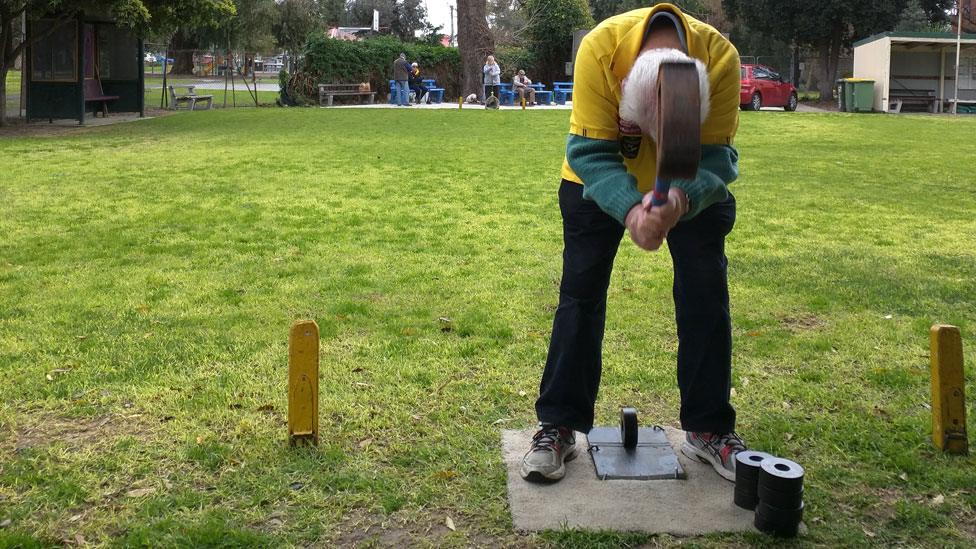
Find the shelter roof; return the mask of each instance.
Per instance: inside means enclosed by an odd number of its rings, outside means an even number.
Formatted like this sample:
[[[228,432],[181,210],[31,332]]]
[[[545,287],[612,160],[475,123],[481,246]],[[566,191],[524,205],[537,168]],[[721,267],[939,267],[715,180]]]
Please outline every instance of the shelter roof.
[[[893,44],[912,44],[925,45],[937,47],[956,43],[957,37],[955,33],[941,32],[886,32],[879,33],[858,41],[853,44],[854,48],[860,46],[885,38],[890,38]],[[976,34],[961,34],[962,43],[967,45],[976,44]]]

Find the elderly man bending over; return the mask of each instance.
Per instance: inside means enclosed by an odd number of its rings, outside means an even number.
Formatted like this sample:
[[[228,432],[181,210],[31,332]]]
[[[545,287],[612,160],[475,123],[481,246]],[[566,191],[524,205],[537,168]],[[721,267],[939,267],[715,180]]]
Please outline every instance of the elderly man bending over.
[[[680,391],[680,424],[686,432],[683,453],[711,464],[724,479],[735,480],[734,455],[746,447],[735,431],[735,411],[729,401],[731,385],[731,337],[725,240],[734,225],[736,205],[726,186],[737,178],[737,152],[732,145],[738,122],[740,65],[737,50],[716,29],[687,15],[668,3],[609,17],[585,37],[579,49],[574,70],[574,99],[559,196],[564,236],[563,271],[547,359],[535,407],[540,426],[521,465],[521,475],[530,482],[554,482],[564,477],[565,462],[577,456],[574,431],[587,432],[593,427],[594,408],[600,381],[607,294],[614,258],[625,230],[640,249],[656,250],[667,240],[674,271],[673,293],[677,331],[677,380]],[[656,170],[656,83],[658,65],[671,59],[696,62],[702,87],[701,160],[695,179],[673,181],[666,205],[649,206]],[[620,147],[620,136],[629,134],[640,146]]]

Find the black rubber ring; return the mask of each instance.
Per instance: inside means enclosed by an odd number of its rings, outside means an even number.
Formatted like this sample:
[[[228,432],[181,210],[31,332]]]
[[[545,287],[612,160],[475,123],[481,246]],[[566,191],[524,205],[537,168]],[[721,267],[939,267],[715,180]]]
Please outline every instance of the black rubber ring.
[[[792,461],[781,458],[773,458],[762,461],[758,484],[760,488],[764,487],[778,491],[795,493],[802,490],[804,474],[804,469],[798,464]]]
[[[636,447],[638,442],[638,428],[637,409],[630,407],[622,407],[620,411],[620,420],[621,438],[623,446],[628,449],[632,449]]]
[[[802,485],[790,491],[782,491],[773,489],[764,485],[758,487],[757,496],[759,500],[773,507],[788,509],[794,509],[800,507],[803,501],[803,489]]]

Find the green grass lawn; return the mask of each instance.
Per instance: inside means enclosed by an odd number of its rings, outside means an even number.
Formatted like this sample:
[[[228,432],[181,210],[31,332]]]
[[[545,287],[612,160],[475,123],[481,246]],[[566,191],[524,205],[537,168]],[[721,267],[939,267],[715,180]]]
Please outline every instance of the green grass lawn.
[[[222,88],[217,90],[205,89],[196,89],[195,94],[200,95],[213,95],[213,107],[223,107],[225,98],[228,107],[234,107],[236,102],[237,107],[254,107],[254,101],[252,95],[239,82],[234,91],[229,88],[226,92]],[[162,89],[145,89],[145,103],[147,107],[160,108]],[[274,105],[276,100],[279,96],[279,92],[263,91],[257,91],[258,104],[265,105]],[[186,93],[186,88],[176,90],[180,93]]]
[[[569,112],[256,109],[190,113],[46,138],[1,139],[0,244],[0,502],[0,546],[86,542],[151,546],[403,545],[407,540],[439,546],[619,546],[683,541],[668,537],[563,531],[528,537],[511,531],[499,430],[530,427],[560,276],[561,231],[556,192]],[[972,546],[976,541],[976,457],[945,457],[930,446],[928,328],[935,322],[955,323],[963,329],[969,400],[976,400],[976,193],[963,151],[976,131],[976,118],[743,112],[737,145],[741,154],[737,225],[728,242],[735,340],[734,375],[738,430],[755,447],[795,459],[806,467],[806,546]],[[619,405],[635,405],[644,421],[678,425],[669,255],[641,252],[626,240],[621,246],[611,290],[598,423],[614,424]],[[321,328],[321,446],[290,450],[286,444],[286,337],[292,320],[313,317]],[[759,533],[696,537],[695,546],[779,545]]]
[[[8,92],[15,89],[18,94],[21,83],[21,71],[17,70],[10,70],[7,74],[6,83]]]
[[[7,74],[6,79],[6,89],[7,97],[6,101],[7,115],[12,117],[16,115],[20,104],[21,80],[21,71],[10,70]]]

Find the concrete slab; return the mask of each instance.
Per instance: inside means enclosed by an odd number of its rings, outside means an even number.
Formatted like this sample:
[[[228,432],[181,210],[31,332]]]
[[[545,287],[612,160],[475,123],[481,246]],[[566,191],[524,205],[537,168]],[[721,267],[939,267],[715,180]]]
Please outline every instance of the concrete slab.
[[[713,532],[754,531],[753,522],[754,513],[735,506],[733,502],[733,483],[722,479],[710,466],[689,459],[680,452],[680,445],[684,438],[684,431],[666,427],[668,438],[687,474],[687,480],[598,480],[592,461],[586,450],[588,443],[584,434],[576,433],[581,452],[577,459],[567,464],[566,478],[550,486],[527,483],[519,475],[520,462],[530,442],[534,430],[503,430],[502,447],[508,474],[508,492],[514,527],[521,531],[556,530],[566,528],[597,530],[635,531],[681,535],[695,535]]]

